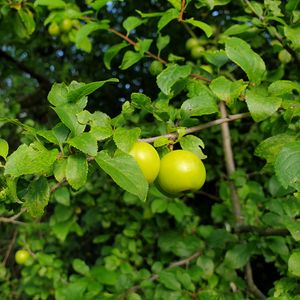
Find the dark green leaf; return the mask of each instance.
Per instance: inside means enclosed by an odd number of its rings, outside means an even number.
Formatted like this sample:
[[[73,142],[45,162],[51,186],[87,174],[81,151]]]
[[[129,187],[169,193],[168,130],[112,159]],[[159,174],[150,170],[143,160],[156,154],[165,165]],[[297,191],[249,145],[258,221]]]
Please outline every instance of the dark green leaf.
[[[161,283],[167,288],[171,290],[175,290],[176,291],[181,289],[181,285],[178,281],[176,277],[173,273],[166,271],[161,271],[163,272],[159,272],[159,282]]]
[[[286,188],[289,186],[293,187],[298,190],[300,190],[300,142],[292,142],[287,144],[282,148],[277,157],[275,163],[275,171],[278,178],[281,184]]]
[[[231,249],[226,252],[225,259],[225,264],[229,267],[235,269],[241,268],[241,267],[245,266],[251,256],[252,255],[255,248],[254,245],[250,244],[241,244],[235,246]]]
[[[7,162],[5,168],[5,174],[10,175],[16,177],[27,174],[36,174],[40,175],[47,174],[51,173],[53,165],[56,159],[58,154],[58,150],[54,149],[50,151],[45,148],[41,145],[37,143],[28,146],[25,144],[22,145],[8,157]]]
[[[173,85],[181,79],[186,78],[189,76],[192,70],[190,65],[180,66],[176,64],[169,64],[167,68],[162,71],[157,77],[157,83],[160,89],[163,93],[167,95],[171,94],[171,92]]]
[[[66,178],[69,184],[76,190],[84,186],[86,182],[88,169],[88,165],[87,160],[85,156],[81,154],[77,154],[73,155],[70,155],[67,160],[66,173]]]
[[[42,216],[44,212],[44,209],[47,205],[49,201],[50,195],[50,190],[47,179],[45,177],[41,177],[35,181],[31,182],[29,186],[27,192],[24,197],[25,203],[24,201],[24,206],[32,217],[34,218],[38,218]]]
[[[89,275],[90,270],[89,267],[83,260],[79,259],[74,259],[72,263],[73,268],[76,272],[85,276]]]

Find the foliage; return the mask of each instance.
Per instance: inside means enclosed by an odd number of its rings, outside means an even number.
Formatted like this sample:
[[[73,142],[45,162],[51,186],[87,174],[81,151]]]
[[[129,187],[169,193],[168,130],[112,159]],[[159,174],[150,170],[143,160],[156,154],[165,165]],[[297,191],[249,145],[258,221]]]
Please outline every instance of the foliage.
[[[48,0],[0,0],[1,82],[0,101],[0,299],[127,299],[131,300],[146,299],[210,300],[219,299],[299,299],[300,233],[300,103],[299,65],[300,59],[300,12],[298,0],[278,1],[185,0],[151,1],[92,0],[80,1]],[[148,184],[137,163],[129,153],[137,139],[153,143],[162,158],[171,148],[192,151],[204,161],[208,180],[201,191],[185,193],[175,197],[163,194],[155,184]],[[15,263],[13,254],[22,247],[31,256],[21,267]]]

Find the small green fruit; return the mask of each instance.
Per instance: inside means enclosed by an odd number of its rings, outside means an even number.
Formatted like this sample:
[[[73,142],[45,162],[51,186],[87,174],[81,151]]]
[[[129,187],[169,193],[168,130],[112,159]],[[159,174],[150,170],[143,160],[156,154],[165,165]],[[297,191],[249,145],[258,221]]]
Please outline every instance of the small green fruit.
[[[53,24],[52,22],[48,28],[48,31],[51,36],[58,36],[60,33],[60,29],[57,23],[53,22]]]
[[[204,49],[202,46],[195,46],[197,47],[193,47],[191,50],[191,56],[196,59],[200,58],[203,55]]]
[[[66,18],[62,21],[61,26],[61,30],[64,32],[69,32],[71,29],[73,25],[72,22],[72,20],[68,18]]]
[[[190,38],[186,41],[186,45],[185,45],[187,50],[191,50],[193,48],[198,46],[199,44],[199,40],[196,38]]]
[[[27,263],[25,262],[29,259],[30,255],[28,251],[23,249],[18,250],[15,254],[15,260],[17,264],[22,264],[20,265]]]
[[[155,76],[161,73],[163,69],[163,64],[159,61],[153,61],[150,66],[149,70],[152,75]]]
[[[290,62],[292,58],[291,54],[286,50],[284,49],[280,51],[278,55],[279,60],[284,64],[286,64]]]

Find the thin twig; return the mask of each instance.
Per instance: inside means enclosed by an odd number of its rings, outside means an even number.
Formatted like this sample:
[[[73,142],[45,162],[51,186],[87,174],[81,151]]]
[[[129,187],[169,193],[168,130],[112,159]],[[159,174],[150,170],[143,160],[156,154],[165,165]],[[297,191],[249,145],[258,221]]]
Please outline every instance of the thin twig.
[[[235,227],[234,232],[238,234],[248,233],[255,234],[261,236],[285,236],[290,235],[290,233],[287,229],[279,228],[262,227],[246,225],[239,225]]]
[[[24,208],[22,208],[18,214],[17,212],[17,214],[10,217],[0,217],[0,222],[6,223],[19,224],[17,225],[26,224],[26,223],[16,220],[27,210]]]
[[[202,253],[199,251],[196,252],[190,256],[182,260],[171,263],[166,269],[167,270],[177,267],[184,266],[188,265],[189,263],[199,257]],[[137,285],[133,286],[127,290],[127,293],[136,291],[140,289],[141,289],[141,285]],[[159,274],[154,274],[144,281],[151,281],[151,282],[156,280],[159,278]]]
[[[232,174],[233,174],[235,170],[235,166],[232,149],[231,142],[230,132],[228,122],[224,123],[221,124],[221,129],[223,142],[223,146],[225,158],[225,163],[228,177],[230,178]],[[229,185],[231,193],[231,197],[232,205],[236,223],[241,225],[242,221],[240,201],[234,184],[232,181],[229,181]],[[224,101],[220,102],[220,110],[222,118],[226,118],[227,116],[226,107]]]
[[[223,147],[225,159],[227,173],[229,180],[231,176],[235,171],[235,166],[231,141],[229,126],[228,122],[222,123],[221,128],[223,143]],[[229,183],[233,212],[234,213],[236,226],[243,225],[243,220],[241,210],[241,206],[239,196],[234,182],[230,180]],[[245,275],[248,287],[251,293],[260,299],[267,299],[264,295],[257,287],[254,282],[253,278],[252,269],[250,261],[246,265]],[[221,101],[220,104],[220,110],[222,118],[226,118],[227,114],[225,102]]]
[[[186,2],[187,1],[183,0],[181,2],[181,9],[180,14],[178,18],[179,23],[180,22],[183,21],[183,16],[186,4]]]
[[[247,283],[249,289],[253,294],[254,295],[258,297],[258,299],[264,300],[265,299],[266,299],[265,295],[258,289],[253,280],[253,277],[252,270],[250,262],[248,262],[246,266],[246,270],[245,275]]]
[[[12,239],[11,240],[9,244],[4,258],[2,263],[3,265],[4,266],[5,266],[10,256],[13,246],[14,246],[17,234],[17,229],[15,229],[13,233]]]
[[[226,117],[212,121],[192,127],[186,129],[186,134],[190,134],[196,132],[215,126],[225,123],[240,119],[249,117],[251,115],[248,113],[239,113],[241,114],[230,115]],[[167,138],[171,140],[176,140],[179,134],[175,133],[170,133],[164,135],[156,136],[148,138],[141,138],[140,141],[149,142],[147,143],[152,143],[159,138],[163,137]]]

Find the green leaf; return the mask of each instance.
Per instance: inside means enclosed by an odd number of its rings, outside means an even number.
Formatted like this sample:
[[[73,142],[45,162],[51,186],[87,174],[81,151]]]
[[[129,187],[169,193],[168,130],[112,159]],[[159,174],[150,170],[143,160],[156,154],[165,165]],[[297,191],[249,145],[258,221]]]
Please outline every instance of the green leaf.
[[[128,44],[124,42],[121,43],[117,44],[116,44],[111,47],[106,51],[105,50],[104,57],[104,63],[106,68],[110,70],[111,68],[110,63],[111,65],[111,60],[124,48],[128,46]]]
[[[104,268],[106,267],[100,266],[96,266],[91,269],[91,273],[92,277],[96,279],[96,281],[101,283],[107,285],[115,286],[117,284],[118,276],[117,272],[111,271]]]
[[[284,222],[284,223],[287,229],[288,229],[292,236],[295,241],[299,242],[300,240],[300,220],[295,220],[289,219],[285,221]]]
[[[279,97],[270,96],[266,95],[260,93],[257,89],[253,88],[254,89],[248,90],[246,92],[246,99],[247,105],[253,119],[257,122],[259,122],[269,117],[276,112],[281,105],[282,99]]]
[[[54,197],[57,202],[65,206],[70,206],[70,194],[68,188],[63,186],[63,187],[58,188],[53,194]]]
[[[106,83],[116,83],[120,81],[116,78],[111,78],[103,81],[101,81],[94,82],[87,84],[81,84],[73,88],[68,93],[67,98],[68,102],[76,102],[83,98],[84,97],[92,93],[96,90],[100,88]]]
[[[164,12],[164,13],[160,19],[159,20],[157,26],[159,31],[165,27],[168,23],[175,19],[179,17],[180,11],[174,8],[171,8]]]
[[[210,37],[212,35],[213,31],[212,27],[209,25],[201,21],[195,20],[193,19],[195,18],[192,18],[184,20],[185,23],[188,23],[193,25],[194,26],[199,28],[204,31],[207,37]]]
[[[39,6],[37,5],[44,6],[49,6],[47,7],[51,9],[58,8],[63,8],[67,5],[66,4],[63,0],[35,0],[34,5],[35,6]]]
[[[244,70],[248,77],[251,82],[258,84],[262,81],[265,75],[266,71],[266,67],[264,62],[260,56],[252,50],[249,44],[243,40],[235,37],[227,39],[225,43],[225,49],[226,53],[230,60],[231,60]]]
[[[289,186],[293,187],[299,191],[300,189],[300,142],[292,142],[287,144],[283,147],[279,153],[275,162],[275,171],[278,178],[283,187],[287,188]]]
[[[300,277],[300,252],[299,250],[295,250],[291,255],[289,258],[288,263],[288,271],[293,275]]]
[[[92,46],[88,38],[88,35],[98,30],[106,30],[109,28],[109,24],[105,20],[101,22],[92,22],[87,24],[83,26],[77,31],[76,36],[76,47],[83,50],[83,51],[90,52],[92,48]]]
[[[27,35],[31,35],[34,31],[35,29],[35,22],[32,14],[25,11],[26,10],[20,9],[22,10],[18,10],[18,14],[22,22],[25,29],[26,29]]]
[[[142,56],[143,55],[149,50],[151,45],[153,41],[152,39],[141,39],[143,40],[139,40],[137,44],[135,46],[135,50],[139,52]]]
[[[300,85],[299,83],[287,80],[279,80],[274,82],[269,86],[268,91],[271,95],[278,96],[292,93],[293,90],[295,90],[298,92],[300,92]]]
[[[232,82],[223,76],[220,76],[213,80],[210,84],[210,88],[213,92],[219,99],[224,101],[229,104],[230,104],[244,91],[247,86],[242,80]]]
[[[288,40],[290,40],[292,44],[292,48],[296,49],[296,50],[300,49],[300,28],[299,26],[294,28],[293,27],[285,26],[284,29],[284,33]]]
[[[204,52],[204,58],[210,63],[218,67],[219,68],[229,61],[225,51],[223,50],[208,50]]]
[[[51,173],[53,165],[55,161],[58,154],[58,150],[54,149],[49,151],[41,145],[37,143],[35,143],[28,146],[25,144],[22,145],[8,157],[7,162],[5,166],[5,175],[10,175],[16,177],[23,175],[30,174],[42,175]]]
[[[168,213],[173,216],[176,220],[176,221],[180,222],[182,221],[185,214],[185,212],[183,204],[178,202],[170,202],[167,209]]]
[[[214,271],[214,263],[212,259],[206,256],[200,256],[197,260],[196,265],[200,268],[202,272],[201,277],[205,279],[207,279],[211,277],[213,275]]]
[[[40,177],[40,178],[30,183],[30,184],[26,193],[24,197],[25,203],[24,201],[24,206],[32,217],[34,218],[38,218],[42,216],[44,212],[44,209],[47,205],[49,201],[50,195],[50,190],[47,179],[44,177]]]
[[[146,22],[143,20],[137,17],[133,16],[129,16],[124,20],[122,24],[128,35],[131,31]]]
[[[96,161],[103,171],[107,173],[120,187],[129,192],[139,197],[142,201],[146,200],[148,189],[148,184],[141,170],[134,159],[128,154],[124,153],[120,153],[111,158],[105,151],[102,151],[97,154]]]
[[[191,98],[187,100],[182,103],[181,108],[182,109],[190,116],[199,116],[208,114],[212,114],[218,112],[218,107],[216,103],[216,99],[212,93],[205,85],[201,83],[196,83],[198,84],[192,85],[194,84],[188,85],[189,95],[188,93],[189,98],[191,95]]]
[[[97,154],[98,149],[97,140],[94,135],[89,132],[84,132],[80,134],[69,140],[68,143],[72,146],[86,154],[93,156],[96,156]]]
[[[66,84],[64,83],[54,83],[52,86],[50,91],[48,95],[48,100],[51,104],[55,106],[59,106],[67,103],[68,102],[67,98],[68,92],[68,88]]]
[[[90,271],[89,267],[83,260],[79,259],[74,259],[72,263],[73,269],[78,273],[85,276],[88,276]]]
[[[181,1],[179,0],[167,0],[171,5],[179,11],[180,11],[181,7]]]
[[[176,291],[181,289],[181,285],[174,274],[170,272],[166,271],[162,271],[158,273],[159,277],[159,282],[164,285],[167,289],[174,290]]]
[[[58,159],[60,160],[56,160],[54,164],[53,173],[55,178],[58,182],[62,182],[65,178],[66,177],[66,173],[67,159]]]
[[[226,35],[230,36],[231,35],[236,35],[249,31],[251,29],[251,25],[249,24],[235,24],[227,28],[223,34]]]
[[[87,160],[85,156],[81,154],[73,154],[75,155],[70,155],[67,160],[66,173],[66,178],[68,182],[73,188],[77,190],[85,185],[87,179],[88,165]]]
[[[180,140],[180,144],[183,150],[185,150],[190,151],[194,153],[201,159],[205,159],[207,156],[202,152],[201,148],[204,148],[204,144],[202,140],[198,137],[193,135],[189,135],[182,137]]]
[[[113,137],[113,139],[117,147],[121,150],[127,153],[131,150],[134,144],[140,136],[141,130],[140,128],[135,128],[129,129],[121,127],[120,127],[115,130]]]
[[[296,136],[294,135],[283,133],[285,134],[281,134],[275,135],[263,141],[256,147],[255,151],[255,155],[256,155],[262,158],[266,159],[267,163],[272,164],[274,164],[277,157],[282,148],[288,143],[296,140]]]
[[[163,36],[159,33],[156,44],[158,51],[159,55],[163,49],[170,43],[170,36],[168,35]]]
[[[130,67],[135,64],[143,58],[143,55],[138,52],[134,52],[134,51],[129,50],[125,52],[122,62],[120,66],[120,69],[124,70],[129,68]]]
[[[162,71],[157,77],[157,82],[158,86],[163,93],[167,95],[171,95],[171,90],[174,84],[180,80],[180,79],[187,78],[190,74],[192,70],[191,66],[189,65],[180,66],[176,64],[169,64],[167,68]]]
[[[4,158],[5,160],[8,154],[9,146],[7,142],[6,141],[6,140],[0,138],[0,156]]]
[[[231,268],[236,269],[241,268],[246,265],[254,251],[255,247],[251,244],[239,244],[241,245],[236,245],[231,249],[228,250],[225,255],[225,259],[224,261],[226,265],[227,266]]]
[[[131,103],[134,107],[139,109],[143,109],[151,113],[153,112],[153,108],[151,100],[149,97],[143,94],[139,93],[132,93],[131,96]]]
[[[151,204],[151,211],[154,213],[161,213],[166,211],[168,207],[168,201],[165,199],[155,199]]]

